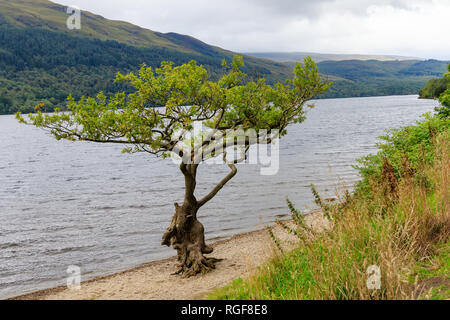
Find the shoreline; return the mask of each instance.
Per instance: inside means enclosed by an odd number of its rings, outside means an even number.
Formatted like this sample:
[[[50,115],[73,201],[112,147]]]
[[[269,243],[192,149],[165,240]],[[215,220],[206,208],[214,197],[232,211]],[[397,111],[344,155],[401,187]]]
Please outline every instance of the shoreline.
[[[80,290],[70,290],[65,286],[60,286],[13,297],[5,300],[190,300],[202,299],[215,289],[226,285],[238,278],[245,277],[252,273],[255,269],[269,260],[273,257],[273,246],[267,231],[262,229],[233,236],[229,239],[217,241],[211,245],[214,249],[212,256],[224,260],[217,264],[217,269],[207,274],[189,278],[172,275],[176,270],[176,257],[146,263],[124,271],[105,276],[98,277],[82,282]],[[327,227],[329,223],[317,209],[305,215],[305,222],[311,227],[319,231]],[[279,226],[275,226],[273,231],[287,249],[294,249],[298,239],[288,234]]]
[[[421,100],[436,100],[432,98],[421,98],[419,94],[416,92],[417,93],[400,94],[374,95],[353,96],[337,97],[316,98],[310,101],[312,101],[312,102],[321,100],[346,99],[351,99],[368,98],[372,98],[393,97],[399,97],[412,96],[416,96]],[[15,117],[15,113],[0,113],[0,116],[8,116]],[[43,111],[42,114],[54,114],[54,112]],[[69,110],[62,110],[62,112],[66,112]],[[37,112],[31,112],[34,114]],[[28,115],[28,112],[27,114],[24,115]]]

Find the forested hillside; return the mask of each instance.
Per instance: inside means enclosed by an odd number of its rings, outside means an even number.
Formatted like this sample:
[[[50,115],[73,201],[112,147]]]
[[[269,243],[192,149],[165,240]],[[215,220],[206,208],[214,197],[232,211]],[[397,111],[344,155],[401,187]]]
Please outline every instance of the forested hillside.
[[[173,49],[161,48],[149,48],[129,46],[118,42],[76,37],[71,37],[67,35],[42,29],[20,29],[2,25],[0,29],[0,113],[4,114],[19,111],[25,112],[32,111],[37,104],[44,103],[48,110],[61,105],[69,93],[76,97],[83,95],[91,95],[103,90],[107,94],[125,89],[120,85],[113,83],[116,72],[137,71],[142,63],[155,67],[160,65],[161,61],[170,60],[177,64],[181,64],[193,59],[204,65],[213,75],[218,75],[222,70],[221,64],[223,59],[231,59],[230,55],[221,55],[209,56],[198,54],[189,54],[181,53]],[[249,61],[245,70],[251,74],[260,74],[273,81],[280,79],[280,75],[273,73],[262,64],[253,63]],[[286,70],[280,65],[280,73]]]
[[[234,53],[208,45],[191,37],[173,33],[163,34],[140,28],[124,22],[111,21],[89,13],[83,13],[82,30],[68,31],[65,22],[67,18],[64,7],[45,0],[30,0],[14,1],[0,0],[0,114],[9,114],[17,111],[26,112],[33,111],[36,105],[43,104],[46,111],[50,111],[57,107],[64,107],[65,101],[70,92],[76,99],[84,95],[92,95],[99,91],[109,94],[126,89],[113,81],[117,72],[137,71],[142,63],[155,67],[159,66],[162,61],[172,61],[176,64],[182,64],[194,59],[208,70],[213,77],[223,72],[222,63],[223,59],[231,61]],[[246,56],[244,71],[251,76],[264,76],[271,82],[282,80],[291,75],[291,69],[284,64]]]
[[[444,73],[449,62],[447,61],[430,60],[422,61],[415,60],[395,61],[384,61],[370,60],[366,61],[358,60],[350,60],[346,61],[325,61],[318,63],[319,70],[324,74],[342,78],[334,82],[333,86],[328,93],[322,96],[324,98],[335,97],[396,95],[417,94],[430,79],[440,76]]]
[[[397,95],[418,94],[419,92],[430,79],[438,77],[445,71],[448,61],[428,60],[423,60],[416,58],[393,56],[347,55],[309,53],[318,63],[319,68],[322,74],[327,75],[330,79],[334,81],[334,86],[321,98],[334,98],[389,95]],[[272,59],[279,62],[284,62],[292,67],[298,59],[303,57],[308,53],[280,53],[273,52],[269,53],[250,53],[256,57],[260,57]],[[439,87],[443,87],[442,80],[439,83]],[[436,82],[433,86],[438,85]]]

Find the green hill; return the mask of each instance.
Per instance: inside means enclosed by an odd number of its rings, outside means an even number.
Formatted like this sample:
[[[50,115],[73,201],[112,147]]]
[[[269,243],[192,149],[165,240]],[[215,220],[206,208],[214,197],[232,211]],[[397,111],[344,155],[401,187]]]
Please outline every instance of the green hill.
[[[333,98],[355,96],[405,95],[408,94],[418,94],[428,81],[444,73],[449,62],[448,61],[428,60],[424,61],[414,60],[381,61],[375,60],[350,60],[346,61],[324,61],[317,64],[321,73],[343,79],[335,81],[333,87],[321,97],[326,98]]]
[[[292,67],[296,61],[302,61],[300,60],[308,54],[316,61],[322,74],[326,74],[330,80],[334,80],[334,86],[321,98],[334,98],[391,95],[395,95],[418,94],[420,91],[430,79],[441,76],[449,62],[447,61],[429,60],[425,60],[417,58],[393,56],[355,55],[307,53],[303,52],[282,53],[248,53],[252,56],[269,59],[280,62],[286,63]],[[443,85],[441,83],[434,85]]]
[[[102,90],[107,94],[127,89],[113,82],[115,75],[118,71],[125,72],[136,71],[142,63],[155,67],[159,66],[162,61],[172,61],[179,65],[194,59],[205,66],[212,75],[217,77],[222,71],[222,59],[231,60],[235,53],[208,45],[192,37],[173,33],[164,34],[141,28],[125,22],[108,20],[100,16],[86,12],[82,13],[82,30],[69,30],[66,26],[67,15],[66,7],[44,0],[0,0],[0,114],[6,114],[18,111],[27,112],[32,111],[37,104],[44,103],[47,111],[64,106],[66,96],[71,93],[77,98],[83,95],[92,95]],[[272,82],[285,79],[292,73],[289,66],[276,62],[245,56],[245,72],[252,76],[262,75]]]

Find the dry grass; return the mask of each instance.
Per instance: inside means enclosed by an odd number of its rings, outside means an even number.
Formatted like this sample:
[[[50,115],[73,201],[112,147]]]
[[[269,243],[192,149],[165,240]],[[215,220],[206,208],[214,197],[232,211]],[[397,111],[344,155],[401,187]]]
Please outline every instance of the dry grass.
[[[402,177],[396,177],[388,159],[384,159],[380,178],[370,179],[370,196],[363,192],[351,196],[339,197],[339,203],[333,205],[325,204],[316,196],[317,201],[329,215],[335,226],[330,230],[316,235],[306,228],[293,206],[290,206],[297,227],[293,230],[286,227],[286,230],[297,235],[300,241],[299,248],[287,254],[280,254],[247,280],[240,279],[230,286],[217,291],[210,296],[211,299],[278,299],[282,300],[305,299],[414,299],[419,297],[418,290],[423,289],[417,271],[418,266],[432,260],[437,261],[434,257],[443,252],[438,252],[437,248],[446,248],[444,254],[448,258],[448,245],[450,233],[449,183],[450,169],[448,132],[433,140],[437,155],[432,165],[423,164],[419,171],[427,178],[425,183],[409,170],[404,169]],[[375,264],[381,271],[381,290],[369,290],[367,283],[369,277],[367,269]],[[406,160],[403,165],[407,169],[408,165]]]

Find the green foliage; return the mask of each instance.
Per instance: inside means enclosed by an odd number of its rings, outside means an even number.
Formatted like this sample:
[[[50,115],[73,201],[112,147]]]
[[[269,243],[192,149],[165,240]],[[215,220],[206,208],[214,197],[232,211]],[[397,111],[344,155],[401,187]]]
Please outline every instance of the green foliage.
[[[299,62],[294,70],[294,79],[271,86],[262,78],[257,81],[243,81],[248,78],[240,69],[243,65],[242,57],[235,57],[231,65],[223,64],[229,71],[217,81],[210,80],[207,70],[193,61],[180,66],[164,61],[159,68],[142,66],[138,75],[131,73],[124,75],[119,72],[115,81],[126,84],[132,89],[131,93],[121,92],[109,98],[102,91],[95,97],[83,97],[79,100],[69,95],[68,102],[69,113],[56,109],[54,114],[45,114],[39,110],[37,114],[30,114],[28,119],[18,112],[16,116],[19,121],[47,129],[58,139],[75,140],[132,145],[132,149],[127,147],[123,151],[132,152],[146,152],[166,156],[168,152],[175,151],[176,143],[173,139],[177,132],[191,130],[194,122],[203,122],[211,128],[225,133],[231,129],[280,130],[280,134],[284,135],[289,124],[302,122],[305,118],[304,104],[329,88],[329,83],[322,81],[315,64],[310,58],[305,58],[302,66]]]
[[[420,172],[419,168],[423,167],[424,164],[429,164],[433,161],[435,148],[434,144],[436,136],[448,130],[450,126],[450,119],[434,116],[426,115],[424,121],[419,122],[415,125],[404,127],[400,129],[389,130],[385,136],[379,138],[383,141],[377,145],[381,151],[375,155],[369,155],[358,160],[360,165],[355,167],[360,173],[363,179],[358,185],[361,191],[370,189],[370,179],[381,179],[385,164],[388,163],[392,166],[393,172],[397,178],[409,173]]]
[[[444,74],[444,77],[440,79],[432,79],[426,84],[425,88],[421,90],[421,97],[423,98],[436,99],[440,97],[447,89],[450,89],[450,63],[447,67],[448,73]]]
[[[439,98],[439,102],[440,102],[442,106],[436,108],[436,112],[437,111],[439,115],[449,118],[450,116],[450,89],[447,89],[444,93],[443,92]]]
[[[420,280],[422,280],[437,277],[448,277],[450,274],[450,243],[446,243],[441,245],[436,248],[436,254],[433,259],[422,262],[418,264],[416,272]]]
[[[439,100],[443,106],[450,107],[450,89],[448,89],[440,96]],[[448,109],[447,111],[447,117],[448,115]]]
[[[432,258],[425,261],[418,261],[415,272],[420,282],[426,283],[428,279],[434,279],[434,281],[438,283],[438,279],[442,279],[442,282],[448,281],[450,273],[450,243],[448,242],[436,247],[436,254]],[[440,300],[450,300],[450,287],[443,285],[432,288],[431,293],[429,289],[424,292],[419,298],[421,299]]]
[[[447,90],[440,95],[439,100],[442,106],[443,107],[438,107],[436,110],[441,116],[446,117],[450,117],[450,64],[448,67],[448,71],[449,72],[444,75],[448,83],[447,88]]]
[[[431,79],[420,92],[420,97],[422,98],[429,99],[433,99],[437,98],[446,90],[449,83],[447,79],[445,78],[441,78],[443,79]]]
[[[444,76],[442,79],[433,79],[428,82],[424,89],[421,90],[421,97],[426,98],[434,99],[438,99],[442,106],[437,107],[436,110],[440,116],[445,117],[450,117],[450,63],[447,68],[448,72]]]

